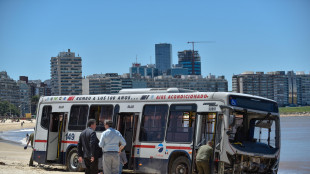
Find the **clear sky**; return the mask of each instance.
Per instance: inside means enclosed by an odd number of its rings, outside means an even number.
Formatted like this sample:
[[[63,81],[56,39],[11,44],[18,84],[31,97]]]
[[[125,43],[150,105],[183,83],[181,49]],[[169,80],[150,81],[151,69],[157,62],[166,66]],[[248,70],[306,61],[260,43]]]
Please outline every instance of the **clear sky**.
[[[82,66],[83,76],[99,73],[128,73],[132,63],[136,61],[136,54],[139,62],[143,64],[155,63],[155,43],[171,43],[173,52],[173,64],[178,63],[177,52],[192,48],[188,41],[215,41],[215,43],[203,43],[195,45],[202,59],[202,73],[204,77],[210,73],[217,76],[224,75],[229,82],[229,90],[231,90],[231,79],[233,74],[239,74],[245,71],[304,71],[308,74],[310,70],[310,0],[225,0],[221,1],[197,0],[133,0],[129,1],[79,0],[44,1],[40,0],[0,0],[0,71],[7,71],[10,77],[17,81],[19,76],[28,76],[30,80],[40,79],[45,80],[50,78],[50,58],[56,56],[60,52],[69,49],[82,57]]]

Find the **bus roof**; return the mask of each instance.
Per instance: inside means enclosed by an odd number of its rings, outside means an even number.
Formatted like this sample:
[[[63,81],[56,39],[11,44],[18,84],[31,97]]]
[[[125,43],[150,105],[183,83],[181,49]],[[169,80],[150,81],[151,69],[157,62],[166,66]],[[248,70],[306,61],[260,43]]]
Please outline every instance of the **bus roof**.
[[[214,100],[226,100],[229,95],[235,95],[256,98],[266,100],[273,102],[275,101],[265,98],[257,96],[245,94],[229,92],[200,92],[196,91],[177,88],[144,88],[142,89],[128,89],[122,90],[117,94],[111,94],[89,95],[82,95],[60,96],[49,96],[41,97],[40,102],[45,103],[62,103],[67,102],[71,103],[82,102],[112,102],[110,103],[117,102],[144,102],[148,101],[149,102],[156,101],[160,102],[167,101],[191,101]]]

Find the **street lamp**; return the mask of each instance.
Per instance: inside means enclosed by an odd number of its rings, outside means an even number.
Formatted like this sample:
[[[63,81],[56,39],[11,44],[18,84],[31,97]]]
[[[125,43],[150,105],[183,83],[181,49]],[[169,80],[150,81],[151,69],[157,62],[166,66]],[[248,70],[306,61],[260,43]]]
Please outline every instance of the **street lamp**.
[[[18,106],[20,111],[20,117],[22,117],[22,113],[21,108],[22,104]]]

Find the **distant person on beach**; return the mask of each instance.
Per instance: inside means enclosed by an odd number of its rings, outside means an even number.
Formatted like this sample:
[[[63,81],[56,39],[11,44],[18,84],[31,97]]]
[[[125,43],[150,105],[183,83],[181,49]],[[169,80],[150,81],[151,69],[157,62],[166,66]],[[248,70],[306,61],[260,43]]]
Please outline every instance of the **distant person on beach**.
[[[87,123],[87,127],[80,135],[78,145],[78,160],[81,164],[83,160],[83,158],[86,167],[85,172],[85,174],[98,174],[98,160],[100,153],[101,150],[98,145],[99,141],[96,135],[95,128],[96,130],[96,120],[94,119],[90,119]]]
[[[27,132],[26,136],[26,140],[28,143],[29,138],[29,134]]]
[[[32,153],[30,158],[29,165],[30,166],[34,166],[33,163],[33,152],[34,154],[33,145],[34,137],[34,133],[31,133],[28,140],[27,145],[23,148],[26,150],[30,142],[31,142]]]

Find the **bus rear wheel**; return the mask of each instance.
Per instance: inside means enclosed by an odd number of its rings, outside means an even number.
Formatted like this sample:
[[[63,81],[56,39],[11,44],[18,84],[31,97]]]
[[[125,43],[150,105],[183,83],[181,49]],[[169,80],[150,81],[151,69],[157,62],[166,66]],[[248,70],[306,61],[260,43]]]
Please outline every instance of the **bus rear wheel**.
[[[77,172],[82,171],[82,167],[80,163],[79,165],[78,157],[77,148],[72,148],[67,156],[66,162],[67,170],[71,172]]]
[[[189,158],[183,157],[185,156],[181,156],[177,158],[173,161],[173,162],[169,173],[172,174],[186,174],[190,172],[190,163],[188,159]]]

